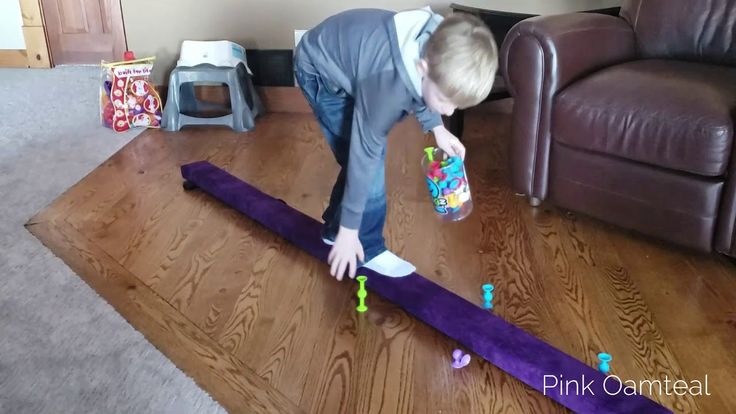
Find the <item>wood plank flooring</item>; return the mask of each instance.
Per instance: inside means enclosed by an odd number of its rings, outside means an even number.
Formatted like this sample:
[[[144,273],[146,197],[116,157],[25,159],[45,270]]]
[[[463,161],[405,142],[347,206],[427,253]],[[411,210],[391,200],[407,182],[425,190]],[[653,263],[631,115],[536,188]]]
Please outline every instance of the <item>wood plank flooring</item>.
[[[29,221],[27,227],[175,363],[233,413],[554,413],[566,410],[496,368],[475,358],[468,368],[454,371],[449,364],[455,343],[381,299],[368,295],[369,311],[361,316],[354,311],[356,284],[332,280],[327,267],[203,193],[182,191],[179,165],[204,158],[317,219],[325,205],[338,169],[312,115],[276,113],[260,118],[255,132],[239,134],[220,128],[190,128],[177,133],[150,131],[142,134]],[[481,283],[495,284],[495,313],[586,363],[596,365],[599,351],[613,354],[612,372],[625,380],[708,380],[710,396],[650,395],[654,399],[680,413],[736,413],[736,270],[732,262],[724,257],[699,255],[546,206],[534,209],[508,189],[506,155],[509,127],[508,101],[466,112],[467,167],[476,211],[461,223],[443,224],[434,219],[419,166],[422,147],[432,143],[410,119],[392,130],[387,166],[389,210],[385,236],[391,249],[416,264],[419,272],[471,301],[481,304]]]

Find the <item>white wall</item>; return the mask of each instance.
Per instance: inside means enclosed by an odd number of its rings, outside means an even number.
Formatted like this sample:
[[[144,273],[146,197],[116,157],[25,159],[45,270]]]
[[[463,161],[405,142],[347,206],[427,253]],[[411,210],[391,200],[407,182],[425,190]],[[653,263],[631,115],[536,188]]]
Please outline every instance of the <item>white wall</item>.
[[[294,45],[294,29],[309,29],[331,15],[346,9],[368,7],[399,10],[430,5],[437,12],[446,13],[451,0],[207,0],[124,0],[122,5],[128,48],[140,57],[153,55],[157,56],[153,78],[156,84],[164,83],[164,76],[175,64],[182,40],[231,40],[247,48],[275,49],[291,49]]]
[[[26,49],[22,28],[23,23],[22,18],[19,1],[17,0],[0,0],[0,49]]]

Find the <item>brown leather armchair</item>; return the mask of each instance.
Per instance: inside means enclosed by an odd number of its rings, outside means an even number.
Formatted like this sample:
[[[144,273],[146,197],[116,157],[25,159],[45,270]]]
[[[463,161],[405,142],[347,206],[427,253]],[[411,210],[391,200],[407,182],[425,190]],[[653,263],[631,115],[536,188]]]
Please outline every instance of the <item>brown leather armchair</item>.
[[[703,251],[715,250],[735,257],[736,186],[734,148],[734,119],[736,115],[736,0],[625,0],[619,15],[573,14],[531,18],[516,25],[507,36],[501,50],[501,67],[514,101],[510,154],[512,185],[515,191],[528,195],[533,203],[546,199],[564,208],[579,211],[626,228]]]

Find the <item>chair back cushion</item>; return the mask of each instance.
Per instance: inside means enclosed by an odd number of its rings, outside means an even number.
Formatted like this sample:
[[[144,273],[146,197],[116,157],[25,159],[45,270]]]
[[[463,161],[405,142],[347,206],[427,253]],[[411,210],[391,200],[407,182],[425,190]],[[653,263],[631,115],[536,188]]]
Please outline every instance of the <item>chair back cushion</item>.
[[[624,0],[620,15],[631,24],[636,34],[639,54],[643,58],[678,59],[725,65],[736,66],[736,0]]]

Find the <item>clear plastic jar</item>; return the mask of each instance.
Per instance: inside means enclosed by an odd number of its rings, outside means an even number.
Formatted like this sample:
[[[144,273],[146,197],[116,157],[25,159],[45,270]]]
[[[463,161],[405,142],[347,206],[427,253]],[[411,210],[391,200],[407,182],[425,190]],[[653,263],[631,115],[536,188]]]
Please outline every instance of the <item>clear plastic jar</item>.
[[[466,217],[472,212],[473,206],[469,184],[463,161],[458,157],[449,157],[441,149],[430,147],[425,149],[425,154],[422,159],[422,166],[432,201],[434,211],[444,221],[459,221]]]

